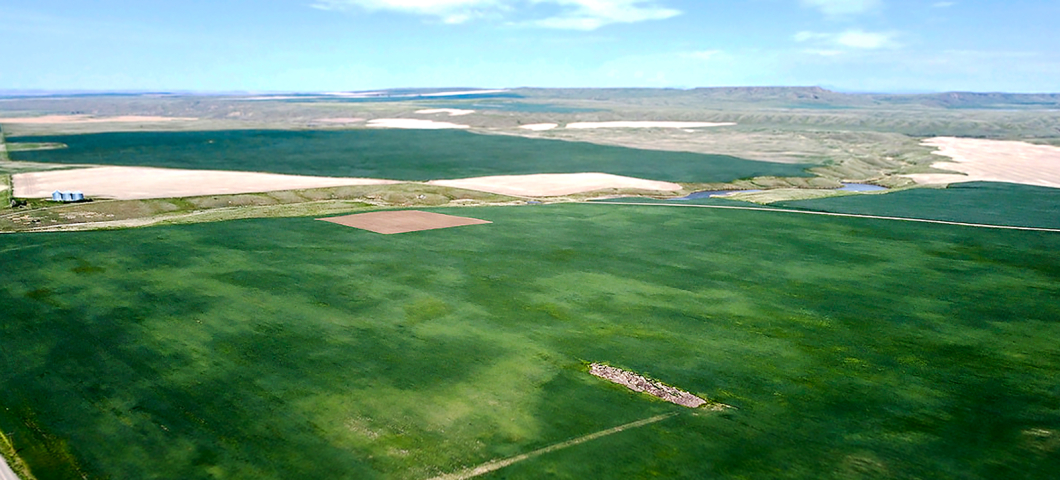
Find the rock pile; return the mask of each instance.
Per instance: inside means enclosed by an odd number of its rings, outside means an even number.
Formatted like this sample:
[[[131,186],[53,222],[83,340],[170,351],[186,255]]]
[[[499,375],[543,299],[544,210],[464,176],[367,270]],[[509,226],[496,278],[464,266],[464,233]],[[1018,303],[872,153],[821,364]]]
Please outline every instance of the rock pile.
[[[658,381],[617,368],[593,362],[590,366],[590,373],[595,376],[606,379],[635,391],[647,393],[661,399],[672,403],[690,408],[698,408],[710,402],[692,394],[664,384]],[[730,407],[720,404],[710,404],[722,409]]]

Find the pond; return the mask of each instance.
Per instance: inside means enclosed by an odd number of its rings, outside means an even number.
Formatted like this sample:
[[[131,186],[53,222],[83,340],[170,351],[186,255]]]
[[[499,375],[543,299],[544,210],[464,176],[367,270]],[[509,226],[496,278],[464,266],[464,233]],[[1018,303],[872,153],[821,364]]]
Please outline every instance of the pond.
[[[693,200],[726,195],[739,192],[746,193],[753,193],[760,192],[763,190],[719,190],[715,191],[705,191],[695,192],[684,197],[670,199],[673,200]]]
[[[883,191],[888,189],[881,186],[869,184],[853,183],[843,183],[844,187],[837,189],[838,191],[857,192],[864,192]]]

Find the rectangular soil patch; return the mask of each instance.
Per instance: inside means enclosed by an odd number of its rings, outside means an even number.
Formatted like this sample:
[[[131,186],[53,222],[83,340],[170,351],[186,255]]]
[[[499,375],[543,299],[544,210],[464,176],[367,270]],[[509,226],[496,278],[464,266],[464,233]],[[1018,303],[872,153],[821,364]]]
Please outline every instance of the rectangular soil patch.
[[[493,222],[478,219],[412,210],[410,211],[384,211],[316,219],[320,220],[383,234],[393,234],[480,224],[488,224]]]

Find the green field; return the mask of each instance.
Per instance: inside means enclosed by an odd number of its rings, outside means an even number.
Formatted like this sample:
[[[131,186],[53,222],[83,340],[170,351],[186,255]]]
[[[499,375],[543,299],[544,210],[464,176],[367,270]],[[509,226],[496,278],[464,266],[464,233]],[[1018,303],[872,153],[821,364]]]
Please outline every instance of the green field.
[[[971,182],[951,185],[944,189],[913,189],[880,195],[854,195],[811,200],[779,202],[771,205],[807,210],[927,219],[971,223],[1048,228],[1060,228],[1060,189],[1007,183],[985,182]]]
[[[0,280],[0,424],[39,478],[428,478],[672,411],[672,418],[527,460],[479,478],[832,478],[1047,479],[1060,469],[1060,257],[1060,235],[772,213],[576,204],[436,210],[491,220],[491,225],[383,236],[304,218],[256,220],[85,233],[0,236],[4,273]],[[725,413],[694,412],[597,380],[584,372],[586,361],[606,361],[738,408]]]
[[[225,170],[256,171],[290,174],[382,178],[416,181],[494,175],[546,173],[602,172],[658,180],[692,182],[722,182],[758,176],[812,176],[804,171],[809,166],[751,161],[728,156],[642,150],[585,143],[478,134],[458,131],[359,130],[329,131],[230,130],[203,132],[145,132],[9,138],[9,142],[64,143],[70,148],[10,153],[14,160],[74,164],[95,164]]]

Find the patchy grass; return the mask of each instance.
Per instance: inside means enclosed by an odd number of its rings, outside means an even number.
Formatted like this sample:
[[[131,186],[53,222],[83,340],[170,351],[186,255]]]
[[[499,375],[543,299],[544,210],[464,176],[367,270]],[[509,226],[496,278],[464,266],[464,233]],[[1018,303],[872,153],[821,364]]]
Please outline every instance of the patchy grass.
[[[438,206],[454,203],[465,205],[479,205],[518,201],[510,197],[488,193],[422,184],[381,185],[351,186],[245,194],[138,200],[102,200],[70,204],[58,204],[47,200],[33,199],[26,200],[26,206],[0,214],[0,232],[63,230],[89,230],[107,228],[139,227],[164,223],[171,224],[199,223],[239,219],[323,215],[363,210],[368,208]]]
[[[21,143],[7,143],[7,151],[12,152],[19,152],[39,150],[53,150],[67,148],[67,145],[60,143],[44,143],[25,142]]]
[[[12,184],[11,175],[6,173],[0,173],[0,211],[1,211],[10,207],[12,199]]]

